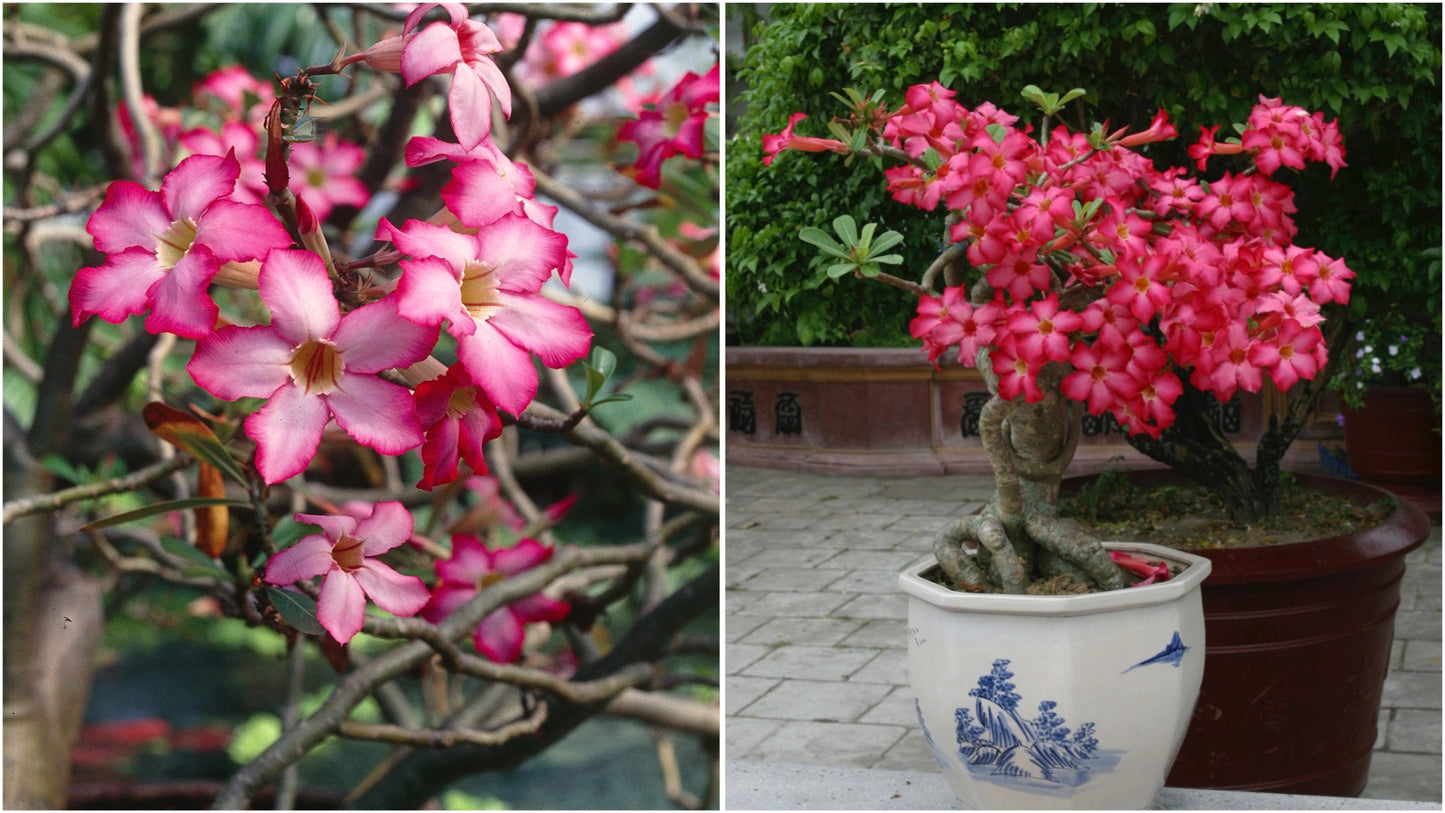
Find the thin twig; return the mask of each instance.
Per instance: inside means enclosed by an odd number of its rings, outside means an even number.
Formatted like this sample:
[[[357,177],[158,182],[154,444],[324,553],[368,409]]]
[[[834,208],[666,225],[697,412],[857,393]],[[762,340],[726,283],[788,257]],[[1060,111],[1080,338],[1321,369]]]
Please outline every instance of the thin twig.
[[[160,462],[121,477],[78,486],[52,493],[5,503],[3,510],[3,523],[8,524],[12,519],[37,512],[53,510],[72,502],[138,489],[165,477],[189,464],[192,459],[182,454],[173,459]]]

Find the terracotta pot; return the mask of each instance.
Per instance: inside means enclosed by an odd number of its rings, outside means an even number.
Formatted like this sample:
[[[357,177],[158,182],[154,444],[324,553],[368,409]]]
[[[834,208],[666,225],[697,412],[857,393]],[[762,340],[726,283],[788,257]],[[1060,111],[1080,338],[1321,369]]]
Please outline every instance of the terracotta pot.
[[[1190,551],[1212,560],[1213,569],[1202,590],[1208,644],[1204,680],[1189,730],[1167,782],[1172,786],[1358,797],[1367,781],[1384,681],[1387,673],[1405,555],[1423,542],[1429,531],[1429,519],[1409,501],[1397,499],[1394,511],[1383,524],[1355,533],[1311,541],[1255,548]],[[1298,474],[1300,481],[1320,491],[1363,502],[1393,497],[1387,491],[1354,481]],[[1133,480],[1141,485],[1184,480],[1173,472],[1133,472]],[[1086,478],[1074,478],[1065,485],[1076,487]]]
[[[898,581],[909,597],[908,670],[924,735],[958,800],[974,809],[1143,809],[1153,805],[1188,725],[1204,666],[1205,633],[1199,589],[1211,566],[1207,559],[1152,545],[1111,542],[1110,547],[1173,561],[1183,571],[1165,583],[1083,595],[1051,596],[964,593],[950,590],[924,577],[938,566],[931,556],[904,570]]]
[[[1442,470],[1440,416],[1432,401],[1429,390],[1422,387],[1368,388],[1361,410],[1346,409],[1344,432],[1349,467],[1364,480],[1382,483],[1439,483]]]

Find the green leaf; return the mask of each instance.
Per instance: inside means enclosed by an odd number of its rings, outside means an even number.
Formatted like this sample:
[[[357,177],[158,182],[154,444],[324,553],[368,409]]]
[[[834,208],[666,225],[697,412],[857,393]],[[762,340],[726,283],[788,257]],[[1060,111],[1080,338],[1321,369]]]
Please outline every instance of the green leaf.
[[[853,218],[849,215],[844,214],[834,219],[833,224],[834,229],[841,239],[845,246],[854,246],[859,245],[857,226]]]
[[[859,246],[866,251],[870,249],[872,242],[874,233],[876,230],[876,224],[870,222],[864,225],[860,237]]]
[[[836,242],[826,233],[815,227],[805,227],[797,233],[800,239],[817,247],[826,253],[838,259],[850,260],[851,256],[844,247]]]
[[[185,575],[209,575],[230,578],[230,574],[213,559],[207,556],[193,545],[182,539],[172,536],[162,535],[160,541],[163,549],[177,557],[193,563],[194,567],[188,567],[183,571]]]
[[[855,266],[851,263],[847,264],[840,263],[831,266],[826,270],[827,276],[834,280],[838,279],[854,270]]]
[[[251,503],[239,500],[222,498],[206,498],[196,497],[158,503],[95,520],[83,526],[81,530],[94,530],[123,524],[170,512],[201,507],[223,505],[228,507],[249,508]]]
[[[885,251],[903,242],[903,235],[893,230],[890,230],[878,236],[871,245],[871,252],[875,252]]]
[[[899,264],[903,263],[903,256],[899,254],[890,254],[888,255],[876,256],[870,257],[870,261],[874,263]]]
[[[588,361],[583,365],[586,379],[586,394],[583,400],[584,404],[592,404],[593,400],[615,371],[617,362],[615,354],[606,348],[599,345],[594,347]]]
[[[326,630],[320,624],[316,617],[317,607],[316,602],[307,595],[268,586],[266,592],[271,601],[288,624],[298,631],[306,634],[319,635],[325,634]]]

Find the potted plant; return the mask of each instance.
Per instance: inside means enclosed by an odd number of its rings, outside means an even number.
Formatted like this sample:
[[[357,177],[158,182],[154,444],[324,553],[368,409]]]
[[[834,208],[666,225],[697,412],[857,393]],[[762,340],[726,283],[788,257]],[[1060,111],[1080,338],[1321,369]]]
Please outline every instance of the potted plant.
[[[1421,331],[1420,324],[1427,314],[1407,315],[1397,310],[1366,317],[1353,337],[1354,352],[1348,356],[1350,363],[1332,382],[1338,389],[1344,407],[1342,417],[1347,461],[1351,469],[1365,481],[1400,486],[1432,484],[1438,486],[1441,467],[1440,428],[1440,352],[1438,312],[1434,331]]]
[[[1201,174],[1213,156],[1238,156],[1239,165],[1206,181],[1182,167],[1156,169],[1148,146],[1177,136],[1162,109],[1145,130],[1074,129],[1054,123],[1082,90],[1053,95],[1030,85],[1022,93],[1042,114],[1035,128],[987,101],[970,111],[935,81],[909,88],[902,107],[889,111],[878,94],[848,93],[849,117],[828,123],[833,139],[798,135],[799,113],[782,133],[762,139],[768,162],[785,150],[841,153],[891,165],[884,172],[893,198],[929,211],[945,208],[946,247],[916,283],[887,273],[903,236],[839,216],[832,225],[838,237],[807,227],[798,236],[823,252],[826,277],[858,276],[886,282],[920,297],[910,329],[933,361],[956,347],[960,363],[978,366],[991,394],[978,426],[999,486],[987,508],[942,529],[935,542],[933,559],[901,574],[910,599],[910,668],[921,718],[941,763],[964,769],[953,781],[961,800],[973,805],[1149,805],[1153,793],[1112,789],[1116,796],[1098,795],[1110,771],[1078,764],[1102,727],[1074,728],[1075,741],[1059,744],[1062,712],[1047,695],[1036,718],[1024,719],[1017,701],[1036,702],[1031,680],[1006,656],[986,654],[996,639],[977,639],[978,620],[965,633],[943,632],[922,623],[975,600],[1003,599],[1008,626],[1023,612],[1076,614],[1068,599],[996,595],[1061,590],[1121,590],[1126,566],[1150,572],[1130,550],[1110,546],[1056,514],[1060,484],[1076,449],[1081,413],[1112,417],[1139,450],[1197,479],[1220,496],[1237,522],[1257,521],[1279,505],[1281,460],[1328,377],[1329,346],[1321,308],[1348,303],[1352,273],[1341,260],[1293,243],[1293,194],[1278,171],[1320,161],[1336,172],[1346,164],[1336,122],[1263,96],[1236,138],[1219,138],[1219,127],[1206,128],[1189,152]],[[1266,430],[1252,468],[1205,417],[1238,390],[1259,391],[1267,376],[1280,391],[1302,391]],[[1203,649],[1188,623],[1179,620],[1175,635],[1135,662],[1113,652],[1114,681],[1063,655],[1052,677],[1076,675],[1080,685],[1051,690],[1081,703],[1089,688],[1107,698],[1136,664],[1187,663]],[[1028,648],[1054,641],[1097,658],[1108,649],[1071,637],[1076,625],[1055,622],[1045,631],[1007,633]],[[916,652],[943,638],[948,649],[996,659],[989,667],[950,665],[930,674]],[[1153,792],[1161,786],[1177,746],[1150,746],[1160,763]],[[1209,570],[1194,558],[1173,559],[1186,580]],[[1008,800],[994,793],[1001,783],[1026,794]],[[1194,698],[1179,692],[1186,718]],[[1078,596],[1086,606],[1109,592]]]

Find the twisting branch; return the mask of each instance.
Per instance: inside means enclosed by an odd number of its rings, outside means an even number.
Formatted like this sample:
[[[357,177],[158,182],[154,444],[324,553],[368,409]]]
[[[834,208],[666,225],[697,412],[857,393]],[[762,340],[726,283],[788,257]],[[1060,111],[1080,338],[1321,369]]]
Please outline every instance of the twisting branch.
[[[15,518],[29,514],[56,509],[73,502],[138,489],[167,476],[192,462],[188,456],[178,454],[175,458],[157,463],[124,476],[78,486],[51,493],[4,503],[2,523],[7,524]]]

